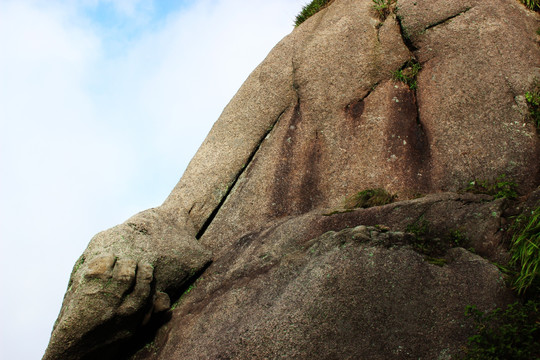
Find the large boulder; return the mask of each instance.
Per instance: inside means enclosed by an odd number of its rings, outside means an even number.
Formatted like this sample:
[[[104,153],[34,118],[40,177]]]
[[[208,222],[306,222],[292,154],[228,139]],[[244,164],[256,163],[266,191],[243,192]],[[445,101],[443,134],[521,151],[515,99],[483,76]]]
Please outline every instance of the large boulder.
[[[495,181],[501,176],[516,184],[520,195],[533,191],[540,182],[540,138],[530,117],[524,95],[540,77],[539,14],[529,11],[518,0],[397,0],[384,17],[377,13],[371,0],[335,0],[285,37],[253,72],[222,113],[175,188],[162,206],[142,212],[127,222],[94,236],[74,271],[44,359],[119,358],[228,358],[446,358],[457,353],[472,328],[463,316],[464,306],[474,304],[489,310],[512,300],[499,272],[489,261],[506,262],[507,254],[501,244],[508,204],[503,200],[459,193],[473,180]],[[360,190],[380,188],[398,196],[399,203],[362,210],[342,209],[344,199]],[[149,329],[159,328],[153,343],[133,355],[131,351],[141,347],[141,333],[153,337]],[[532,205],[511,205],[513,214]],[[159,313],[173,317],[165,326]],[[184,293],[179,302],[169,312],[169,305]],[[202,274],[194,288],[189,285]]]
[[[180,299],[168,324],[160,329],[154,340],[131,358],[136,359],[445,359],[460,353],[468,337],[474,333],[471,321],[464,316],[466,306],[473,305],[484,311],[507,305],[513,298],[498,268],[487,260],[455,244],[450,235],[451,229],[461,228],[467,238],[465,247],[494,236],[501,220],[500,215],[485,214],[501,208],[501,201],[487,202],[485,197],[443,194],[379,207],[332,214],[317,210],[303,215],[284,218],[273,222],[260,231],[249,233],[233,241],[224,255],[217,259],[197,281],[191,291]],[[414,234],[388,228],[400,229],[416,223],[421,215],[430,227],[427,242]],[[418,248],[427,243],[434,245],[426,255]],[[492,225],[482,227],[483,218],[493,217]],[[448,215],[450,219],[443,224],[442,218]],[[378,224],[374,226],[356,225],[366,223]],[[471,218],[471,212],[482,215]]]

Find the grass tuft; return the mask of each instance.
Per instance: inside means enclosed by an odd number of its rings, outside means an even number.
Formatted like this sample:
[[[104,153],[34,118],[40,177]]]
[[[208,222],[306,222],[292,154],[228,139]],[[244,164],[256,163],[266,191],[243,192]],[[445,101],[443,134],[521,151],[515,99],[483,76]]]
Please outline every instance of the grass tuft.
[[[296,17],[295,23],[295,27],[299,26],[302,23],[310,17],[322,9],[327,5],[334,0],[313,0],[312,2],[304,6],[303,7],[301,11]]]
[[[403,82],[409,86],[411,90],[415,90],[417,87],[417,81],[416,79],[418,74],[422,67],[416,60],[412,59],[407,61],[404,66],[400,69],[392,72],[392,76],[394,80]]]
[[[537,283],[540,269],[540,205],[528,215],[523,214],[517,217],[512,227],[513,233],[510,250],[511,256],[510,265],[516,266],[518,270],[513,282],[514,287],[520,295],[526,292],[536,280]]]
[[[529,114],[531,118],[535,124],[540,131],[540,83],[537,79],[533,85],[533,89],[525,93],[525,98],[528,104],[529,110]]]
[[[359,192],[345,199],[344,204],[344,209],[366,208],[388,204],[393,202],[398,196],[389,194],[386,190],[379,188],[375,189],[370,189]]]
[[[372,6],[376,11],[380,19],[383,21],[387,18],[391,11],[391,5],[395,3],[397,1],[395,0],[372,0],[373,4]]]

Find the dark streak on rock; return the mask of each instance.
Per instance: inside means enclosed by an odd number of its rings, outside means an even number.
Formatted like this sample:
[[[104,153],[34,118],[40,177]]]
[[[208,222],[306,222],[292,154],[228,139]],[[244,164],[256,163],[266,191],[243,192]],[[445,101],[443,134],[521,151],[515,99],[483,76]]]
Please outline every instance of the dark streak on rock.
[[[282,142],[280,160],[275,171],[274,177],[275,181],[271,199],[271,214],[275,217],[279,217],[291,214],[291,210],[292,206],[290,196],[290,185],[289,181],[293,178],[290,176],[293,166],[293,147],[295,136],[295,130],[302,119],[300,99],[298,99],[289,122],[287,129]]]
[[[395,172],[399,173],[401,177],[411,184],[411,190],[413,189],[417,192],[427,191],[429,187],[428,180],[429,163],[430,153],[427,138],[419,119],[419,111],[416,100],[415,94],[410,89],[404,88],[397,94],[398,102],[390,100],[392,108],[392,120],[384,130],[386,134],[387,143],[386,147],[391,155],[396,156],[395,161],[391,162],[391,166]]]
[[[298,195],[299,200],[298,209],[302,214],[315,208],[321,201],[321,197],[318,190],[319,186],[319,171],[318,166],[322,155],[320,139],[317,132],[315,132],[315,140],[305,160],[307,167],[303,176],[299,194]]]
[[[361,117],[362,114],[364,110],[364,105],[365,107],[364,101],[365,97],[361,99],[347,105],[345,109],[345,112],[348,118],[354,121],[358,121]]]

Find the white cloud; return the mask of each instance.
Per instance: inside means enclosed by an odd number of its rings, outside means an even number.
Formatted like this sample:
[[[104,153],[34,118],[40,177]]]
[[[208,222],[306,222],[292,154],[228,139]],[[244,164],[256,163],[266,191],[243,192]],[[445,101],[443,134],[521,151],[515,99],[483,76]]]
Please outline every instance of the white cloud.
[[[42,355],[61,302],[72,265],[94,233],[125,220],[134,213],[159,204],[172,188],[209,129],[241,83],[281,37],[292,30],[293,18],[304,0],[200,0],[158,19],[138,21],[148,15],[147,2],[118,0],[112,4],[121,16],[132,17],[137,26],[136,36],[108,30],[84,12],[100,0],[61,1],[0,1],[0,147],[0,285],[3,295],[0,311],[0,359],[36,359]]]

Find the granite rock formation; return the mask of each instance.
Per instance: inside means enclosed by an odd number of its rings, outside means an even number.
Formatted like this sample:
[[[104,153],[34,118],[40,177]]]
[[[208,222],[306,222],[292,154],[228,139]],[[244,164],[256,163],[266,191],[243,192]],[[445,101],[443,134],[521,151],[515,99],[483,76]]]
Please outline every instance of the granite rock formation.
[[[484,310],[505,305],[514,299],[500,272],[490,261],[505,262],[508,254],[501,244],[509,208],[521,208],[503,199],[460,193],[473,179],[494,180],[504,174],[525,198],[540,185],[540,138],[528,111],[524,95],[540,76],[539,17],[516,0],[398,0],[384,19],[373,9],[371,0],[335,0],[285,37],[253,72],[222,113],[175,188],[161,207],[143,212],[124,223],[95,236],[75,268],[44,359],[126,358],[137,359],[355,358],[386,359],[447,359],[460,352],[472,330],[463,313],[465,306],[473,304]],[[381,188],[397,196],[400,201],[387,205],[350,211],[342,208],[344,198],[369,188]],[[415,225],[424,227],[422,234],[411,232]]]

